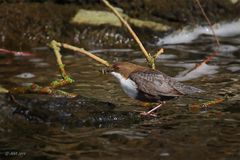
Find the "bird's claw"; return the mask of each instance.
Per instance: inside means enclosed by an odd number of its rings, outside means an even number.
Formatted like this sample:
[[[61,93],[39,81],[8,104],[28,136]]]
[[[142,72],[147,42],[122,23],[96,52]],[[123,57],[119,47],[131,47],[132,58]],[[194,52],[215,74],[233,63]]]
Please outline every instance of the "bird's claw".
[[[140,115],[143,116],[157,117],[157,115],[153,113],[145,112],[141,112]]]

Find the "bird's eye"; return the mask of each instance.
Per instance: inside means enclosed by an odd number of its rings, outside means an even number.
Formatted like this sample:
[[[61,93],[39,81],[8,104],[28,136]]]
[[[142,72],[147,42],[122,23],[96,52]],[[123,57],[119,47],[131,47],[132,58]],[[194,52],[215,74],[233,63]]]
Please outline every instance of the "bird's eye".
[[[103,74],[107,74],[108,72],[106,68],[102,69],[100,69],[99,72],[101,72]]]
[[[107,74],[113,71],[113,68],[107,67],[109,68],[105,68],[98,70],[103,74]]]
[[[119,67],[117,66],[113,66],[113,69],[116,71],[120,70],[119,69]]]

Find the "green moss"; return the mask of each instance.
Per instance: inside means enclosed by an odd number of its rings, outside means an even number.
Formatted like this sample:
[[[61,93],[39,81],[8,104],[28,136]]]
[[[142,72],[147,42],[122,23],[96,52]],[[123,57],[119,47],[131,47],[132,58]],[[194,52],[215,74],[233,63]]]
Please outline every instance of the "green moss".
[[[50,85],[53,86],[57,86],[59,84],[59,80],[55,80],[53,81],[52,81]]]
[[[73,83],[75,81],[73,79],[68,76],[65,76],[64,79],[66,81],[69,83]]]

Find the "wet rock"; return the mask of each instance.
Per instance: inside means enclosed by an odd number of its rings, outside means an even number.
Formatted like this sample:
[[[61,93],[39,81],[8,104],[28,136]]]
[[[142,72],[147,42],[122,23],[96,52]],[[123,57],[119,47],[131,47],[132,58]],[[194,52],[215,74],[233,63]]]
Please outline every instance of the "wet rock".
[[[32,94],[26,95],[6,95],[0,94],[0,102],[4,104],[2,104],[0,109],[3,115],[4,114],[12,115],[13,120],[15,116],[21,117],[31,122],[44,123],[58,124],[62,124],[70,126],[76,126],[80,127],[85,126],[95,126],[99,127],[104,126],[109,126],[124,125],[128,124],[137,123],[140,119],[138,113],[133,113],[122,111],[114,111],[115,105],[111,103],[99,101],[95,99],[81,96],[78,96],[74,98],[57,98],[45,95],[36,95]]]
[[[109,25],[119,27],[123,27],[122,23],[121,22],[118,17],[114,15],[114,13],[106,11],[100,11],[90,10],[80,9],[74,17],[73,16],[72,23],[83,24],[98,26],[101,25]],[[145,21],[138,19],[136,19],[132,18],[125,14],[119,11],[119,12],[128,22],[134,26],[141,28],[147,28],[156,31],[165,31],[170,30],[170,27],[166,25],[159,23],[158,23],[151,21]]]

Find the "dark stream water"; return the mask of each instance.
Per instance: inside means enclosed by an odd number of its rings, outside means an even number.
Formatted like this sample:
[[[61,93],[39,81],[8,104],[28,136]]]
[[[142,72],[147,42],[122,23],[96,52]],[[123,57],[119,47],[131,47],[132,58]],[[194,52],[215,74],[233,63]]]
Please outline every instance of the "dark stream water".
[[[239,81],[240,65],[240,36],[229,38],[220,38],[222,47],[220,54],[211,61],[203,72],[198,74],[200,77],[184,82],[200,88],[206,90],[205,94],[194,97],[184,97],[170,102],[158,111],[158,118],[144,118],[133,123],[132,121],[116,124],[81,125],[58,122],[57,120],[52,122],[33,122],[25,118],[21,115],[14,115],[9,112],[5,112],[4,106],[1,107],[0,122],[0,154],[3,159],[96,159],[191,159],[201,160],[208,159],[236,160],[240,158],[240,116],[239,101],[240,85]],[[63,90],[75,93],[107,102],[110,102],[118,105],[111,111],[116,112],[133,112],[146,110],[146,108],[139,106],[139,102],[130,99],[123,93],[115,79],[109,75],[104,75],[99,72],[103,67],[86,57],[75,55],[71,52],[63,51],[63,61],[68,72],[75,81],[74,84],[64,87]],[[44,86],[59,76],[58,70],[53,53],[49,50],[31,49],[35,54],[29,57],[13,56],[0,56],[0,82],[1,86],[8,88],[27,85],[33,82]],[[193,44],[180,45],[174,46],[167,46],[164,53],[157,62],[157,68],[171,76],[177,75],[184,70],[193,66],[212,52],[215,44],[206,42],[209,37],[203,37]],[[129,50],[125,53],[120,50],[109,52],[100,52],[96,54],[111,62],[122,61],[128,61],[144,65],[145,63],[140,52],[136,50]],[[222,98],[227,95],[229,96],[229,100],[217,105],[198,111],[193,111],[189,109],[189,105],[196,103],[201,103],[218,98]],[[152,45],[147,47],[150,50],[156,50],[158,46]],[[82,116],[81,111],[74,110],[74,114]]]

